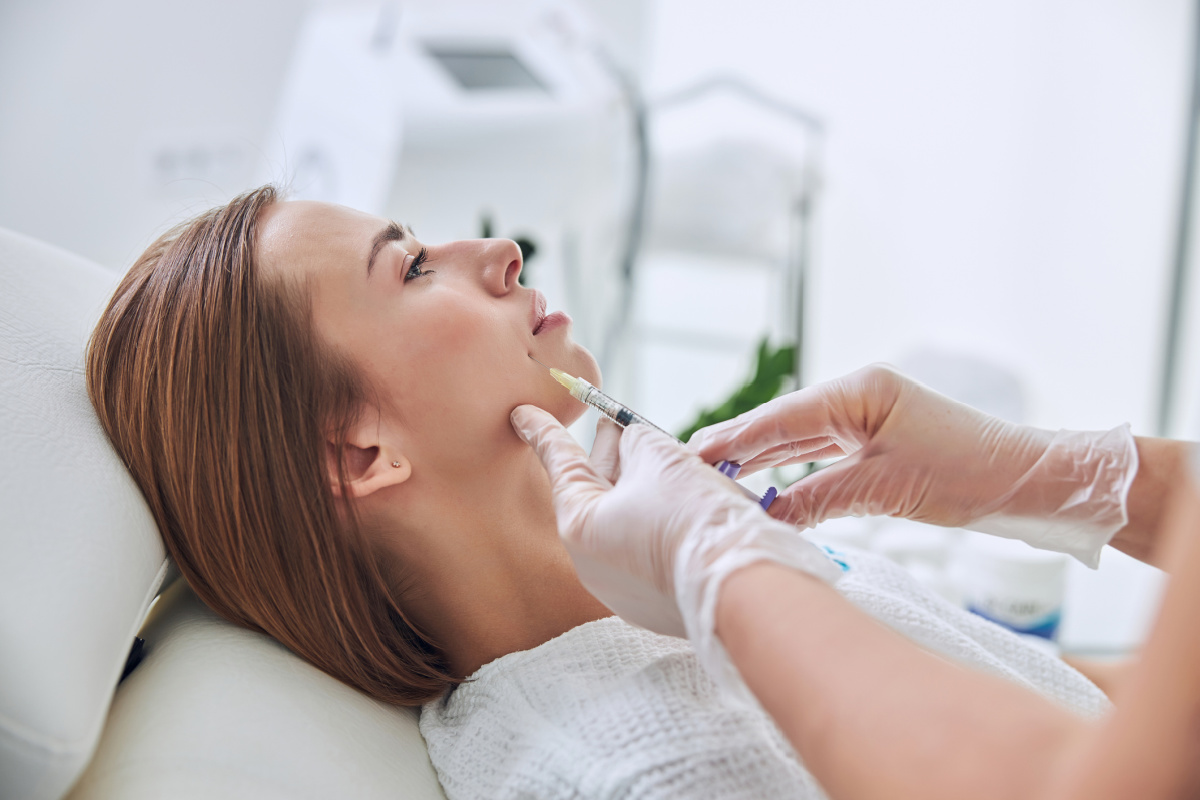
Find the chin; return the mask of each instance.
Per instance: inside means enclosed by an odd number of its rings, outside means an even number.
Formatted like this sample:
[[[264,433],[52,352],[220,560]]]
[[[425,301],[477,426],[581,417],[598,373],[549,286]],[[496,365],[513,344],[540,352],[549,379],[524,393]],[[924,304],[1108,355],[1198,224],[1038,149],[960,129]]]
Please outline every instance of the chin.
[[[580,418],[587,411],[588,407],[584,404],[567,395],[567,402],[556,404],[554,406],[545,408],[565,427],[568,427]]]
[[[565,347],[559,344],[558,352],[539,353],[529,352],[530,357],[540,360],[545,364],[562,370],[573,376],[582,378],[598,388],[602,386],[601,370],[594,356],[584,347],[568,339]],[[537,396],[520,401],[540,407],[550,413],[564,426],[568,426],[579,419],[586,412],[588,407],[574,398],[547,374],[538,384]]]
[[[582,346],[577,346],[577,362],[575,375],[583,378],[598,388],[603,388],[601,371],[597,362],[591,352]]]
[[[564,425],[568,426],[579,419],[587,411],[588,407],[576,400],[567,392],[554,384],[556,389],[552,402],[542,406]],[[597,362],[590,352],[581,346],[577,346],[572,356],[561,368],[570,374],[582,378],[597,387],[601,388],[602,376]]]

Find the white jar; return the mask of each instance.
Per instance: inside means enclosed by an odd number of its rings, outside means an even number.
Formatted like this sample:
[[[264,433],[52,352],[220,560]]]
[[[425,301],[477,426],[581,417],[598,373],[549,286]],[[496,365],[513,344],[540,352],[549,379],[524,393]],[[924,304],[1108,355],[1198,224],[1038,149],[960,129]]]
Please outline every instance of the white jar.
[[[957,576],[966,608],[1019,634],[1033,636],[1052,641],[1056,639],[1062,614],[1068,559],[1064,554],[1034,549],[1023,542],[977,533],[968,533],[959,552]]]

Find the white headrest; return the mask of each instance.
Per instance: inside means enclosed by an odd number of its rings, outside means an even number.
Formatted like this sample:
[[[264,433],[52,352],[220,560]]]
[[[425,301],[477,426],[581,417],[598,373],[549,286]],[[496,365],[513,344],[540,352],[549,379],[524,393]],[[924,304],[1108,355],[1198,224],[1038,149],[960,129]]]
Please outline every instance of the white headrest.
[[[166,571],[165,551],[144,500],[103,433],[86,396],[82,359],[86,340],[119,277],[90,262],[0,228],[0,562],[0,795],[6,798],[59,798],[72,785],[92,754],[135,633]]]
[[[285,800],[344,797],[365,800],[445,800],[417,725],[417,710],[389,706],[365,696],[305,662],[268,637],[226,623],[204,606],[180,579],[162,594],[143,633],[147,643],[145,659],[120,686],[97,754],[70,796],[70,800],[211,800]]]

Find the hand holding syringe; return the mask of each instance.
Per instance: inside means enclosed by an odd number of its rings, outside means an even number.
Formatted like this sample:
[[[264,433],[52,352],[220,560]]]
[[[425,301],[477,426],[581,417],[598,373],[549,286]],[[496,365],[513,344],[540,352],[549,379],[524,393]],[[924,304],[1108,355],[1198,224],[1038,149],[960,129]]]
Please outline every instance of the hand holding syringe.
[[[553,377],[571,393],[577,400],[595,408],[623,428],[631,424],[641,424],[653,428],[678,441],[678,439],[627,407],[605,394],[585,379],[576,377],[546,365],[530,356],[534,361],[547,368]],[[776,487],[769,487],[766,493],[760,498],[748,489],[735,481],[740,469],[740,465],[726,461],[722,461],[714,467],[728,477],[750,498],[760,505],[764,510],[768,509],[777,495]]]

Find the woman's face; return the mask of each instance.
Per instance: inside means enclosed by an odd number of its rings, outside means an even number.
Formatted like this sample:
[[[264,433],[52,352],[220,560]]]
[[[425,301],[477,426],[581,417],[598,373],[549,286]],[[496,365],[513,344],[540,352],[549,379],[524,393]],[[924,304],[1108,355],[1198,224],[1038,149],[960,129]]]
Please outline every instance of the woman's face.
[[[560,313],[547,315],[542,295],[517,283],[522,264],[520,250],[513,241],[498,239],[459,241],[441,245],[424,245],[404,228],[377,217],[336,205],[298,201],[277,203],[264,210],[259,233],[259,261],[265,273],[303,282],[311,298],[314,320],[320,338],[355,360],[379,395],[379,418],[390,436],[398,437],[417,473],[429,465],[445,473],[477,468],[486,461],[488,448],[511,446],[516,439],[508,415],[517,404],[530,403],[546,409],[567,424],[585,410],[530,357],[598,384],[599,368],[590,353],[571,339],[570,319]]]

